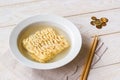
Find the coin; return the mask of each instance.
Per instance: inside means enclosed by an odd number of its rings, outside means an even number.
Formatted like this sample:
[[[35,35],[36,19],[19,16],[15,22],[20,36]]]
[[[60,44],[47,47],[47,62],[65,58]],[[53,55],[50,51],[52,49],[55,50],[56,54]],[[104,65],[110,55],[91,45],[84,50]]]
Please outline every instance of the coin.
[[[103,26],[106,26],[106,23],[104,22],[103,21],[101,25]]]
[[[91,21],[90,24],[94,26],[96,25],[95,22],[96,21]]]
[[[94,16],[91,17],[92,20],[96,20],[97,18]]]
[[[98,19],[96,19],[95,22],[96,25],[101,25],[101,21]]]
[[[97,25],[96,28],[101,29],[102,27],[102,25]]]
[[[108,19],[104,17],[103,16],[100,20],[103,22],[108,22]]]
[[[95,28],[101,29],[104,25],[104,27],[108,24],[106,24],[108,21],[108,19],[104,17],[103,17],[99,19],[98,19],[94,16],[91,17],[92,21],[89,23],[92,25],[97,27]]]

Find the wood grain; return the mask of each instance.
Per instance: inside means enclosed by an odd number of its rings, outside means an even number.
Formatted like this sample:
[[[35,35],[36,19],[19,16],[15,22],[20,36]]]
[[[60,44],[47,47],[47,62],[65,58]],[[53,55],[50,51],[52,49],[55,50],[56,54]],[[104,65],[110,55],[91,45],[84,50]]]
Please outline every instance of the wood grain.
[[[115,32],[120,31],[120,6],[120,0],[75,0],[12,0],[14,1],[8,0],[0,0],[0,57],[9,47],[9,39],[10,33],[12,30],[19,22],[28,17],[40,14],[55,14],[66,17],[68,19],[71,21],[80,29],[82,36],[84,36],[87,38],[91,38],[92,35],[99,34],[97,35]],[[120,49],[120,42],[119,44],[120,38],[120,34],[118,33],[114,34],[113,36],[113,34],[104,36],[101,36],[101,40],[105,43],[106,46],[108,46],[108,50],[106,52],[102,57],[98,63],[94,66],[90,73],[90,75],[88,78],[88,80],[119,80],[120,72],[120,68],[119,70],[120,64],[120,53],[119,55]],[[109,20],[109,22],[107,24],[107,26],[101,29],[97,29],[94,27],[90,25],[91,17],[91,16],[95,16],[99,18],[105,16],[103,17],[107,17]],[[8,80],[9,77],[12,79],[17,79],[16,75],[17,76],[19,75],[19,78],[23,76],[21,74],[17,74],[13,73],[7,78],[5,79],[6,76],[4,76],[0,77],[0,79],[1,80]],[[1,60],[0,65],[0,71],[2,74],[0,74],[0,76],[7,71],[7,73],[5,74],[10,74],[10,69],[5,70],[5,65],[4,65]],[[86,45],[88,45],[89,41],[87,40],[85,40]],[[25,76],[21,79],[26,80]]]
[[[12,3],[8,3],[11,1],[9,1],[6,3],[4,1],[2,5],[7,4],[11,4],[12,5],[8,6],[7,5],[3,7],[0,7],[0,14],[1,12],[0,17],[4,20],[0,21],[1,26],[4,26],[16,24],[20,22],[22,20],[28,17],[40,14],[56,14],[62,16],[67,16],[79,14],[83,14],[97,12],[102,10],[104,11],[110,9],[115,9],[120,8],[120,5],[117,3],[120,3],[120,1],[118,0],[102,0],[98,1],[98,0],[96,1],[92,0],[94,1],[84,0],[64,0],[66,1],[62,0],[61,1],[57,0],[44,0],[40,1],[42,0],[36,1],[36,0],[32,2],[31,1],[31,0],[30,1],[29,3],[29,1],[23,4],[20,3],[22,2],[26,2],[24,1],[13,1]],[[15,5],[13,4],[16,3],[17,3],[20,2],[19,4]]]

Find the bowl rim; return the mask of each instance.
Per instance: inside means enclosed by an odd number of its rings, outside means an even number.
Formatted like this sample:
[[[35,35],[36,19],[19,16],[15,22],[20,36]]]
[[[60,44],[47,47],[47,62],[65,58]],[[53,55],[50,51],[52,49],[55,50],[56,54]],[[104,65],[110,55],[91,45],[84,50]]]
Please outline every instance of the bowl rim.
[[[47,69],[53,69],[61,67],[72,61],[78,54],[81,48],[82,44],[82,38],[79,30],[78,29],[73,23],[66,19],[62,17],[55,15],[35,15],[37,16],[33,16],[26,19],[19,23],[12,31],[10,35],[9,41],[9,45],[13,55],[15,56],[18,61],[29,67],[37,69],[42,69],[46,70]],[[75,38],[72,40],[76,40],[72,43],[74,44],[73,47],[71,54],[68,55],[62,59],[57,61],[58,62],[48,63],[41,63],[35,62],[29,59],[22,55],[22,54],[19,50],[17,46],[17,40],[20,33],[24,28],[31,24],[36,22],[37,21],[53,21],[54,19],[54,22],[59,22],[57,23],[64,24],[62,23],[67,24],[65,25],[72,27],[69,30],[71,30],[72,33],[70,34],[75,34],[71,36]],[[66,28],[68,29],[68,27]],[[73,52],[74,50],[74,54]]]

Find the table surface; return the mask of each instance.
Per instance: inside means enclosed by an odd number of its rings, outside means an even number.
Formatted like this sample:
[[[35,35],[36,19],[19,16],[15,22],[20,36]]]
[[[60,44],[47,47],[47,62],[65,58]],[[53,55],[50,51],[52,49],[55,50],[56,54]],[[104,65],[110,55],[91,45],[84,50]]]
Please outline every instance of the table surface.
[[[82,35],[83,41],[84,39],[83,46],[89,46],[89,40],[86,39],[91,39],[91,36],[98,34],[98,35],[111,33],[110,35],[106,35],[100,36],[100,38],[105,44],[108,48],[108,49],[105,53],[101,58],[97,64],[92,68],[89,75],[88,80],[119,80],[120,78],[120,34],[120,0],[0,0],[0,55],[4,54],[9,48],[9,37],[10,33],[12,30],[19,22],[28,17],[41,14],[56,14],[64,17],[68,19],[74,23],[78,28],[79,26]],[[110,20],[109,21],[107,24],[107,26],[101,29],[97,29],[94,27],[90,25],[91,16],[95,16],[99,18],[102,17],[106,17]],[[1,72],[3,64],[1,60],[0,62],[0,76],[4,76],[1,74],[7,74]],[[8,80],[12,80],[10,79],[5,79]]]

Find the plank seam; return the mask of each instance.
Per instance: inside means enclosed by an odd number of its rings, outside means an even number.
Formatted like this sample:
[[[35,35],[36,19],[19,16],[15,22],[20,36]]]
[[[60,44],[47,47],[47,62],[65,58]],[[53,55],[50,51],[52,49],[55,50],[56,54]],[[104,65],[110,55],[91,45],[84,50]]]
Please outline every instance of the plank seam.
[[[0,5],[0,7],[7,7],[19,5],[29,4],[35,2],[33,3],[37,2],[41,2],[38,0],[39,1],[36,0],[32,0],[34,1],[29,1],[16,3],[3,5]],[[43,1],[44,0],[42,0],[42,1]]]

